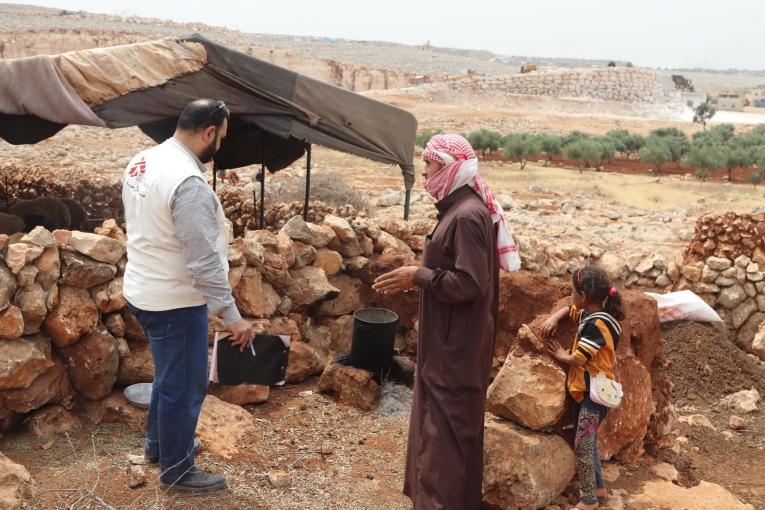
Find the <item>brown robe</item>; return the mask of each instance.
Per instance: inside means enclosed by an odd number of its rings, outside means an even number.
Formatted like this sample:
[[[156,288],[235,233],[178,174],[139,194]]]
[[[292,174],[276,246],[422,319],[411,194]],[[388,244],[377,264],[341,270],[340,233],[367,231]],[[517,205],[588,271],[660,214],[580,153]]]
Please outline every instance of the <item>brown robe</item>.
[[[421,289],[417,368],[408,442],[404,494],[410,497],[416,510],[474,510],[480,507],[483,466],[483,433],[486,393],[489,381],[498,309],[498,262],[495,231],[487,206],[471,188],[466,186],[457,190],[436,204],[439,222],[426,243],[422,266],[415,274],[415,282]]]

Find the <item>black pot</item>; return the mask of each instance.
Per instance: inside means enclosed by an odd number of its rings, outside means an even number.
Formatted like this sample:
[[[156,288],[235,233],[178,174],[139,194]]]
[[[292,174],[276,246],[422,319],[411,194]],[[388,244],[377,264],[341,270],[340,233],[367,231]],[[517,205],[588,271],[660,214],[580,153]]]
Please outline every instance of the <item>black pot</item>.
[[[395,334],[398,323],[398,318],[397,314],[389,310],[381,308],[367,308],[357,310],[354,314],[354,323],[351,352],[351,365],[357,368],[361,368],[376,373],[389,367],[393,361]]]

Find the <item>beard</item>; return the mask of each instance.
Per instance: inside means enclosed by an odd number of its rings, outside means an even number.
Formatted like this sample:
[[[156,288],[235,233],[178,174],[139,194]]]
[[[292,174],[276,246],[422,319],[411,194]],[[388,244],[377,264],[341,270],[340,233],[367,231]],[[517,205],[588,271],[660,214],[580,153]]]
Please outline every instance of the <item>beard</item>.
[[[217,152],[218,138],[218,134],[216,131],[216,136],[206,148],[202,152],[199,157],[200,161],[204,164],[209,163],[213,158]]]

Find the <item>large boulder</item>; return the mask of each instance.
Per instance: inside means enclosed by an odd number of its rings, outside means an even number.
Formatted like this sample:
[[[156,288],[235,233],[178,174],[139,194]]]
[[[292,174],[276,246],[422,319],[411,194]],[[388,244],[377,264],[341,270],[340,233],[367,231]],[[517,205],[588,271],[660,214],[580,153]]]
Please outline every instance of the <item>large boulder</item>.
[[[286,377],[287,383],[299,383],[311,376],[322,373],[325,363],[320,354],[314,348],[303,342],[291,342]]]
[[[619,364],[619,379],[624,389],[624,397],[619,407],[611,409],[600,427],[599,438],[600,451],[603,458],[609,459],[624,449],[634,448],[642,454],[643,440],[646,435],[651,417],[655,409],[655,404],[652,394],[652,384],[651,375],[645,367],[636,359],[630,356],[621,360]]]
[[[765,361],[765,322],[761,322],[759,329],[752,342],[751,347],[752,352],[756,355],[763,361]]]
[[[52,358],[51,341],[41,336],[33,336],[12,340],[0,340],[0,390],[27,388],[42,374],[55,365]]]
[[[263,281],[260,271],[256,268],[252,267],[247,267],[244,271],[240,280],[234,291],[234,296],[238,307],[242,313],[247,316],[264,318],[273,315],[279,305],[281,299],[273,288],[269,283]]]
[[[752,348],[752,343],[754,338],[760,329],[761,324],[765,321],[765,312],[756,312],[745,322],[738,331],[736,338],[737,344],[743,349],[748,350]]]
[[[627,500],[628,509],[637,510],[684,510],[688,509],[701,510],[716,510],[720,509],[733,510],[755,510],[752,505],[743,503],[734,495],[719,485],[703,481],[694,487],[686,488],[667,480],[656,480],[644,483],[640,492],[629,496]]]
[[[302,339],[324,357],[328,356],[332,350],[332,338],[330,329],[328,327],[317,325],[315,321],[308,319],[303,325],[301,330],[302,334]]]
[[[336,235],[331,228],[324,228],[310,223],[306,223],[301,216],[294,216],[280,229],[280,234],[284,234],[294,241],[299,241],[313,246],[317,248],[327,246]]]
[[[69,244],[80,253],[88,257],[97,261],[112,265],[116,265],[120,258],[125,254],[126,246],[124,242],[100,235],[96,234],[77,231],[73,231],[69,240]]]
[[[299,326],[294,320],[283,317],[277,317],[270,320],[252,320],[250,321],[253,327],[253,331],[257,334],[279,335],[288,336],[292,342],[299,342],[301,338],[301,334]]]
[[[13,243],[8,246],[5,258],[6,263],[13,274],[18,274],[22,268],[36,259],[43,253],[44,248],[30,244],[24,243]]]
[[[204,401],[198,423],[196,433],[206,452],[213,456],[225,459],[230,459],[240,451],[248,436],[254,435],[257,431],[254,418],[249,412],[237,405],[227,403],[212,395],[207,395]]]
[[[9,306],[18,286],[16,278],[9,268],[0,260],[0,312]]]
[[[260,403],[267,401],[269,396],[270,390],[268,386],[248,384],[235,385],[231,386],[214,383],[210,387],[210,393],[221,400],[228,403],[241,406]]]
[[[119,358],[118,345],[116,340],[103,326],[94,331],[85,335],[76,343],[61,349],[61,354],[68,368],[72,383],[77,392],[90,399],[96,400],[106,397],[111,391],[117,380],[119,365]]]
[[[148,342],[148,339],[137,317],[130,311],[128,307],[124,307],[121,312],[121,316],[124,322],[125,332],[123,336],[129,341],[144,342]]]
[[[510,354],[488,390],[487,409],[495,415],[512,420],[532,430],[539,430],[553,426],[562,416],[566,407],[565,372],[549,359],[527,355],[518,356]]]
[[[154,368],[150,344],[143,342],[131,342],[128,346],[128,351],[120,356],[117,377],[117,383],[125,386],[138,383],[148,383],[153,381],[154,377]]]
[[[0,406],[18,413],[27,413],[48,403],[59,403],[67,407],[71,406],[74,398],[74,394],[66,367],[60,359],[53,358],[53,366],[35,378],[28,387],[8,390],[3,391],[0,395]]]
[[[45,320],[48,310],[47,306],[48,294],[40,284],[32,284],[19,289],[14,298],[13,303],[20,309],[23,316],[23,334],[28,335],[39,333],[43,322]]]
[[[330,350],[340,353],[350,351],[352,344],[353,329],[354,323],[354,319],[352,315],[346,315],[335,319],[329,318],[325,318],[321,321],[321,325],[328,328],[330,333],[331,339]]]
[[[323,221],[323,225],[329,226],[335,233],[341,244],[357,241],[356,233],[346,219],[332,215],[326,215]]]
[[[758,404],[761,398],[759,392],[754,388],[748,390],[744,390],[725,396],[720,402],[720,406],[725,409],[729,409],[742,414],[750,413],[758,411]]]
[[[122,391],[114,391],[105,398],[98,400],[80,399],[77,405],[87,420],[94,425],[98,425],[102,423],[123,423],[133,430],[142,434],[146,432],[146,424],[148,411],[129,403],[125,397]]]
[[[344,274],[339,274],[330,278],[329,283],[339,290],[339,295],[333,299],[329,299],[321,303],[319,310],[319,315],[334,316],[339,316],[351,314],[364,306],[366,285],[361,279]]]
[[[91,296],[96,305],[101,313],[110,313],[118,311],[128,304],[123,294],[123,277],[117,277],[107,283],[95,287],[90,289]]]
[[[38,438],[43,439],[53,437],[58,434],[75,434],[82,430],[82,422],[78,416],[62,406],[57,404],[52,404],[36,411],[26,422],[26,426],[31,433]]]
[[[734,309],[744,302],[748,297],[743,286],[736,284],[722,290],[717,300],[717,305],[730,310]]]
[[[114,337],[118,338],[125,337],[126,333],[126,325],[124,320],[122,316],[118,313],[108,315],[104,316],[103,321],[108,330]]]
[[[408,328],[412,328],[419,315],[419,291],[416,289],[412,291],[393,295],[385,295],[370,291],[365,297],[366,301],[365,305],[369,307],[377,307],[389,309],[397,314],[400,324]],[[367,266],[360,274],[366,289],[370,289],[378,276],[403,266],[416,264],[416,262],[403,255],[390,253],[375,254]]]
[[[293,241],[293,248],[295,255],[295,261],[292,267],[297,269],[313,263],[316,257],[317,251],[313,246],[297,241]]]
[[[575,455],[565,440],[555,435],[548,435],[525,430],[508,421],[491,419],[485,423],[483,490],[483,503],[487,508],[506,510],[535,510],[546,506],[565,489],[575,474]]]
[[[367,411],[373,410],[377,405],[380,395],[380,388],[378,384],[373,378],[371,373],[365,370],[341,364],[333,361],[328,364],[321,377],[318,384],[319,391],[334,395],[338,403],[358,408]]]
[[[34,481],[27,469],[23,466],[14,462],[0,452],[0,508],[7,510],[20,510],[29,507],[29,503],[33,496],[33,487]]]
[[[551,309],[555,303],[568,294],[568,285],[539,274],[520,271],[511,273],[501,272],[499,283],[499,315],[497,341],[497,349],[503,354],[509,351],[509,347],[515,342],[517,333],[522,324],[529,324],[540,314]]]
[[[341,254],[335,251],[326,248],[322,248],[317,251],[316,256],[313,262],[313,265],[324,270],[325,274],[330,277],[338,273],[342,268],[343,262],[343,258]]]
[[[57,283],[61,273],[61,264],[58,246],[53,246],[45,249],[41,255],[36,259],[34,263],[38,270],[36,280],[43,288],[47,290]]]
[[[296,308],[307,307],[324,300],[333,298],[339,295],[340,291],[330,283],[322,269],[312,266],[305,267],[289,271],[291,279],[286,291]]]
[[[11,305],[0,313],[0,339],[16,339],[21,337],[24,333],[24,320],[22,312],[18,307]]]
[[[60,348],[73,344],[84,334],[94,330],[98,324],[99,313],[87,290],[81,288],[62,286],[59,290],[59,304],[48,315],[45,321],[45,329],[52,338],[55,345]]]
[[[106,283],[115,278],[117,271],[116,266],[96,261],[77,253],[62,251],[61,258],[63,263],[62,276],[62,282],[66,285],[88,289],[92,287]]]
[[[56,241],[51,232],[42,226],[36,226],[33,230],[26,234],[21,238],[21,242],[31,244],[45,248],[56,246]]]

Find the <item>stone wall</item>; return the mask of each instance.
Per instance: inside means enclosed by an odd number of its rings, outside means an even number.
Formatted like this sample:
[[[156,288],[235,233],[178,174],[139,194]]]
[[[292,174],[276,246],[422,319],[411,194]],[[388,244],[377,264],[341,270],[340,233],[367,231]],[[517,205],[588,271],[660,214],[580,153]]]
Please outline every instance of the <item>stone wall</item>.
[[[477,93],[486,92],[564,97],[577,97],[613,101],[636,103],[651,103],[664,101],[665,97],[658,78],[654,71],[632,68],[610,68],[608,69],[592,69],[543,71],[500,78],[483,78],[450,82],[449,86],[455,90],[467,90]]]
[[[697,223],[694,236],[686,250],[682,278],[676,287],[692,289],[714,306],[725,323],[737,333],[737,342],[741,348],[756,354],[765,361],[765,351],[754,347],[753,342],[759,328],[765,321],[765,213],[755,214],[742,214],[728,213],[723,215],[707,215],[700,218]]]

